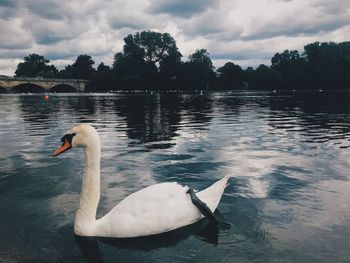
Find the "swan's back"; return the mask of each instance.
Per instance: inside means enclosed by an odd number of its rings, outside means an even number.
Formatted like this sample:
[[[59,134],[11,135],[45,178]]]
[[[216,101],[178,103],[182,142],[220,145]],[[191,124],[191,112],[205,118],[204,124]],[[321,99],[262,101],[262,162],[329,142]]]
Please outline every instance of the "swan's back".
[[[162,183],[150,186],[130,195],[123,200],[101,219],[97,220],[97,235],[109,237],[133,237],[153,235],[166,232],[184,226],[194,223],[201,219],[203,216],[197,208],[192,202],[190,197],[187,193],[188,187],[175,183]],[[211,186],[196,194],[200,199],[207,204],[211,211],[215,210],[219,202],[227,183],[227,178],[225,177]]]

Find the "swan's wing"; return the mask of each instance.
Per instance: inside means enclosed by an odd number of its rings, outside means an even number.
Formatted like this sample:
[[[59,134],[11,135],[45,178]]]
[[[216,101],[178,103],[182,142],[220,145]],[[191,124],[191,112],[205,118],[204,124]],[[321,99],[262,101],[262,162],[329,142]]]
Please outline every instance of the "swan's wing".
[[[98,231],[100,235],[114,237],[132,237],[152,235],[169,231],[195,222],[203,217],[199,210],[193,204],[190,197],[187,193],[188,187],[180,185],[176,183],[162,183],[150,186],[128,196],[116,206],[106,215],[102,218],[98,220]]]

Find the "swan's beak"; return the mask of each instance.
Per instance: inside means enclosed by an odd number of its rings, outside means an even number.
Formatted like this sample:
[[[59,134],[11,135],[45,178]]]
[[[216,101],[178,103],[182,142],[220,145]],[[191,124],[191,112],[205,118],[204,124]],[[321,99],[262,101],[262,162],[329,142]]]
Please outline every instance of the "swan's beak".
[[[57,148],[53,154],[53,156],[56,156],[70,149],[71,147],[72,149],[72,147],[68,140],[66,139],[61,146]]]

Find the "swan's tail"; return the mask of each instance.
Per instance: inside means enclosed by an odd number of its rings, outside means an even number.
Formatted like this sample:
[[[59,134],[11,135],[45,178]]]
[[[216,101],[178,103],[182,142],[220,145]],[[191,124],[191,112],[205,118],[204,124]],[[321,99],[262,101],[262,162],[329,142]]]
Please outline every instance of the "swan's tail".
[[[225,176],[225,177],[216,182],[209,187],[197,193],[198,198],[204,202],[205,202],[212,212],[214,212],[218,205],[225,189],[227,187],[228,183],[229,176]]]

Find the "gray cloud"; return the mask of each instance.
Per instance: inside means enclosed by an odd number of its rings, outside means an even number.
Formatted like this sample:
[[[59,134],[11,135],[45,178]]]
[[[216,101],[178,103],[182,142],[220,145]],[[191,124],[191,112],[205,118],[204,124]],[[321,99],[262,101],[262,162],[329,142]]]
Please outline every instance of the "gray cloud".
[[[217,4],[217,0],[208,0],[194,1],[172,0],[151,0],[150,5],[147,10],[153,14],[157,14],[161,13],[168,14],[172,16],[184,17],[187,18],[200,13]]]
[[[10,19],[17,16],[19,8],[18,7],[18,3],[15,1],[0,0],[0,18],[3,19]]]
[[[26,0],[24,3],[26,9],[32,13],[34,15],[45,19],[52,20],[60,20],[62,19],[70,14],[69,3],[61,4],[63,3],[58,1],[52,0]]]
[[[134,19],[130,17],[130,19],[125,20],[118,18],[116,18],[111,21],[110,22],[110,26],[114,29],[118,29],[127,28],[135,30],[139,30],[143,28],[143,24],[139,21],[136,20],[138,19]]]
[[[256,50],[252,50],[250,51],[240,52],[224,53],[226,52],[218,53],[211,53],[211,58],[214,60],[221,60],[223,59],[236,61],[237,60],[239,61],[244,60],[248,60],[254,57],[255,58],[263,59],[266,60],[270,60],[272,54],[269,52],[260,51]]]
[[[350,9],[350,5],[348,0],[337,0],[336,2],[327,0],[312,0],[311,3],[311,5],[320,10],[320,13],[331,15],[336,15],[343,14],[349,11]]]
[[[152,18],[140,15],[138,16],[133,14],[129,15],[125,14],[120,14],[122,15],[115,16],[109,19],[109,23],[111,27],[112,28],[118,30],[128,28],[128,29],[137,30],[146,30],[158,25],[156,21]]]
[[[335,31],[347,26],[350,24],[350,7],[348,4],[348,0],[339,0],[336,5],[328,0],[311,0],[307,2],[299,2],[295,0],[288,3],[284,8],[284,12],[273,14],[269,17],[260,17],[253,19],[248,30],[242,35],[242,39],[247,40],[266,39],[284,36],[292,37],[307,36],[313,36]]]
[[[17,6],[17,2],[16,1],[8,0],[0,0],[0,6],[7,7],[15,7]]]
[[[183,24],[182,30],[185,35],[193,37],[194,36],[207,36],[214,35],[220,33],[224,31],[224,29],[222,25],[219,20],[211,20],[206,18],[208,17],[199,17],[196,19],[192,19]]]
[[[21,50],[20,49],[16,50],[15,49],[11,50],[1,50],[0,48],[0,55],[1,59],[0,61],[4,59],[5,60],[11,60],[22,59],[29,54],[25,49]]]
[[[0,49],[14,50],[17,49],[26,49],[32,47],[33,43],[33,42],[29,33],[24,30],[21,26],[21,24],[20,20],[16,19],[17,20],[1,20],[0,18]]]
[[[37,53],[45,56],[54,64],[72,63],[79,54],[88,53],[96,61],[112,62],[114,54],[122,50],[124,37],[129,34],[144,30],[151,30],[170,33],[176,40],[184,58],[199,48],[207,48],[217,68],[226,61],[232,61],[254,66],[263,62],[268,64],[272,55],[285,49],[301,49],[305,44],[316,41],[344,41],[350,39],[350,6],[347,0],[330,1],[326,0],[253,0],[249,1],[227,0],[208,0],[194,1],[172,0],[139,0],[135,1],[121,0],[74,0],[70,1],[48,0],[0,0],[0,63],[2,71],[12,69],[12,75],[20,59],[31,53]]]
[[[269,21],[262,23],[254,29],[254,31],[242,37],[242,39],[247,40],[265,39],[277,37],[282,36],[288,36],[293,37],[303,35],[314,35],[320,33],[329,32],[340,28],[349,25],[350,21],[350,18],[346,16],[339,17],[329,16],[320,16],[320,18],[315,18],[315,19],[308,17],[296,20],[293,16],[293,18],[288,18],[284,20],[280,21]]]
[[[34,39],[37,44],[48,45],[52,45],[57,43],[61,41],[72,39],[79,37],[83,32],[89,29],[88,24],[81,21],[75,20],[66,19],[58,21],[54,20],[47,20],[38,18],[34,20],[30,21],[30,18],[26,18],[24,26],[23,26],[26,30],[31,32]]]
[[[183,34],[189,38],[198,37],[204,37],[212,39],[219,39],[223,41],[230,40],[239,39],[243,31],[243,27],[235,23],[230,16],[231,15],[224,10],[208,10],[208,11],[199,16],[193,17],[190,19],[185,20],[185,22],[181,24]]]

